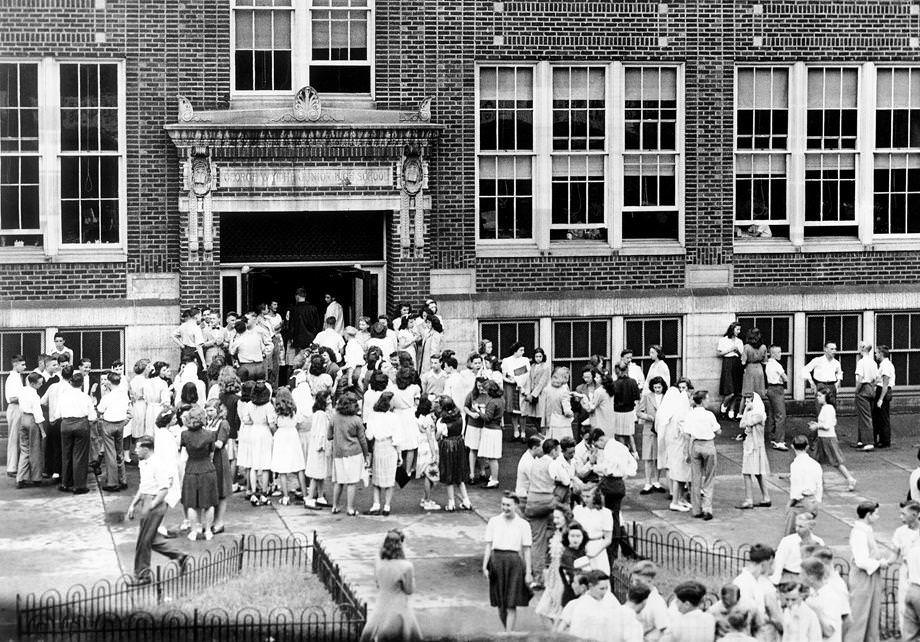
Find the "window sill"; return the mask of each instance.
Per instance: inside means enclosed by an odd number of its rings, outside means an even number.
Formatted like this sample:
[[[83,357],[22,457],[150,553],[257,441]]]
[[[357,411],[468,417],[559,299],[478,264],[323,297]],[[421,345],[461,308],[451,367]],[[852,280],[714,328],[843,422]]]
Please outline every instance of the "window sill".
[[[230,110],[243,110],[273,108],[285,108],[290,107],[296,95],[297,91],[263,92],[234,91],[230,94]],[[323,107],[362,109],[374,109],[376,105],[371,94],[346,94],[323,94],[321,99]]]
[[[127,254],[126,250],[120,247],[100,248],[102,247],[82,247],[80,248],[60,248],[57,255],[49,258],[49,261],[53,263],[127,263]]]
[[[915,251],[920,249],[920,238],[915,237],[913,238],[884,238],[874,239],[872,243],[867,249],[875,251]]]
[[[42,247],[23,247],[7,246],[5,247],[0,247],[0,264],[35,263],[43,263],[47,261]]]
[[[590,243],[564,242],[551,243],[549,247],[542,250],[533,244],[512,244],[502,245],[482,244],[476,245],[476,255],[480,258],[527,258],[550,257],[598,257],[646,255],[683,255],[687,252],[679,242],[671,240],[633,240],[625,242],[623,247],[618,250],[613,249],[605,242]]]
[[[852,253],[868,251],[874,249],[890,249],[876,245],[865,246],[860,241],[853,239],[826,238],[828,239],[809,239],[800,247],[795,246],[787,239],[757,239],[743,240],[735,239],[733,249],[734,254],[771,254],[794,253]],[[915,243],[900,249],[916,249],[920,247],[920,243]]]
[[[648,240],[623,240],[623,246],[618,252],[618,254],[627,256],[638,255],[686,255],[686,248],[679,241],[664,239],[650,239]]]

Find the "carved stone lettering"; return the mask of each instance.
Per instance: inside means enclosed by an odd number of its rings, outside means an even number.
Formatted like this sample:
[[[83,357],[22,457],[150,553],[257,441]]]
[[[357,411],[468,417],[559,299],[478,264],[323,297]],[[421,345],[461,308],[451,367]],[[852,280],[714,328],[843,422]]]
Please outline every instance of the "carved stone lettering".
[[[308,188],[339,187],[392,187],[394,183],[392,165],[371,167],[336,167],[332,166],[292,168],[246,168],[222,167],[219,171],[219,184],[221,188],[265,188],[304,187]]]

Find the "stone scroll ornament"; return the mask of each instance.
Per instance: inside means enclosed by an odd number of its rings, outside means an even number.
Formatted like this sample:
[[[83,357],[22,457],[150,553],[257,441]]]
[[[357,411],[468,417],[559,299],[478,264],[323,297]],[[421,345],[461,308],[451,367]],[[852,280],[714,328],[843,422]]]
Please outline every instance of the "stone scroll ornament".
[[[207,149],[201,148],[196,148],[190,151],[187,164],[189,193],[188,204],[188,240],[190,253],[197,253],[199,249],[199,213],[201,218],[203,248],[205,252],[213,252],[213,217],[211,205],[211,194],[214,172],[214,168],[210,160]]]
[[[421,149],[415,144],[409,144],[405,146],[400,169],[401,206],[399,232],[401,249],[406,253],[412,245],[413,235],[416,252],[420,252],[424,244],[424,224],[423,201],[424,168]],[[410,212],[414,208],[414,221],[410,224]]]

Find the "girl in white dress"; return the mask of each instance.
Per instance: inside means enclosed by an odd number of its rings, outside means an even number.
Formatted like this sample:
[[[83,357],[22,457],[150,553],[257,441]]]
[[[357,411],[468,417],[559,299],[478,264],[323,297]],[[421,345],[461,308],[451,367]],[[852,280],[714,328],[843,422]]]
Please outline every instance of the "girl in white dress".
[[[144,396],[146,407],[146,425],[151,432],[155,429],[157,418],[164,409],[171,406],[171,402],[169,389],[170,367],[166,362],[158,361],[149,369],[146,381],[144,383]]]
[[[426,396],[419,400],[416,412],[418,453],[417,478],[424,479],[424,495],[419,505],[425,510],[440,510],[441,506],[431,499],[432,490],[439,476],[438,462],[439,454],[432,403]]]
[[[298,434],[296,417],[297,409],[290,392],[287,388],[281,387],[275,394],[274,407],[277,418],[277,428],[274,433],[273,437],[271,461],[271,470],[277,477],[282,494],[280,504],[286,506],[290,504],[288,477],[292,474],[297,475],[301,491],[305,491],[307,487],[304,471],[306,466],[301,442]]]
[[[237,407],[237,411],[240,422],[240,426],[238,430],[237,449],[236,459],[238,472],[243,476],[246,493],[246,499],[250,499],[255,491],[250,482],[250,471],[252,463],[251,432],[251,421],[250,412],[252,408],[251,400],[255,382],[251,380],[240,383],[240,397]]]
[[[141,359],[134,366],[134,376],[128,384],[129,396],[132,404],[131,417],[125,436],[131,437],[130,441],[125,440],[126,449],[124,455],[124,461],[130,461],[134,441],[145,435],[152,435],[154,427],[147,423],[147,408],[144,393],[147,386],[148,373],[152,370],[152,364],[149,359]]]
[[[395,415],[391,403],[394,397],[392,392],[387,391],[382,393],[372,409],[365,409],[366,438],[374,441],[372,464],[373,504],[367,515],[389,515],[395,480],[397,467],[401,462],[400,449],[394,439],[400,429],[399,418]],[[383,495],[383,505],[381,509],[381,495]]]
[[[585,554],[588,559],[588,568],[601,571],[608,575],[610,571],[610,567],[607,549],[612,542],[614,520],[611,510],[604,506],[603,494],[598,486],[593,489],[586,489],[582,496],[586,504],[574,506],[573,512],[573,519],[580,524],[588,535],[589,540],[585,545]]]
[[[329,391],[321,391],[315,398],[313,409],[309,448],[307,454],[305,475],[309,480],[309,487],[305,494],[304,504],[308,508],[316,508],[327,507],[328,503],[324,496],[324,482],[328,475],[328,432],[330,420],[328,410],[330,395]]]
[[[417,434],[418,430],[415,413],[421,394],[421,389],[415,382],[417,374],[413,368],[402,368],[397,371],[396,380],[396,388],[393,392],[392,406],[398,420],[398,424],[394,438],[395,444],[401,452],[405,470],[410,476],[414,476],[417,452]]]
[[[687,460],[688,456],[686,437],[681,431],[681,425],[690,408],[689,394],[692,390],[692,385],[688,379],[680,379],[675,386],[671,387],[664,396],[655,416],[655,424],[659,437],[659,453],[664,453],[671,491],[671,502],[669,509],[680,512],[687,512],[692,508],[684,498],[684,491],[690,480],[690,465]]]
[[[270,491],[269,478],[272,462],[273,432],[277,424],[277,417],[274,407],[270,404],[271,395],[265,382],[257,381],[252,392],[252,406],[247,415],[250,425],[250,438],[251,458],[250,481],[253,491],[250,501],[253,506],[260,505],[268,505]]]

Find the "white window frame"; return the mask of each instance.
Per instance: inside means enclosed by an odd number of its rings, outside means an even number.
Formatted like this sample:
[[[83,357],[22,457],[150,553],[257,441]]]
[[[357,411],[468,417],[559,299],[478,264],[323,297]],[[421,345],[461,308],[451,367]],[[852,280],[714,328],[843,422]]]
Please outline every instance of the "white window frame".
[[[5,390],[6,380],[11,372],[11,359],[17,353],[0,355],[0,396],[0,423],[6,423],[6,415],[5,411],[7,406],[5,396]],[[46,334],[44,329],[3,328],[0,332],[0,340],[5,335],[20,335],[20,349],[22,346],[22,335],[27,334],[36,334],[40,336],[40,342],[39,355],[45,352]],[[35,366],[35,362],[29,360],[38,357],[38,355],[25,355],[27,367],[25,373],[30,372]]]
[[[672,371],[670,384],[675,384],[677,380],[683,376],[683,372],[685,357],[684,353],[685,339],[684,335],[685,327],[685,320],[683,315],[652,315],[650,316],[624,316],[622,326],[623,332],[622,343],[623,347],[633,350],[633,362],[640,366],[649,360],[648,350],[652,344],[644,346],[631,345],[627,341],[627,326],[630,322],[667,321],[676,321],[678,325],[677,346],[662,345],[662,349],[666,353],[662,356],[667,359],[673,359],[677,367]],[[675,352],[667,353],[669,347],[676,348]],[[616,360],[620,355],[610,357]],[[647,373],[647,369],[643,367],[643,373]]]
[[[888,156],[889,158],[902,155],[908,157],[908,167],[910,162],[910,157],[920,158],[920,147],[876,147],[875,138],[875,122],[877,114],[877,76],[879,71],[894,70],[908,70],[915,74],[920,74],[920,65],[907,63],[903,64],[881,64],[874,68],[874,86],[872,96],[874,102],[871,117],[873,121],[872,130],[872,146],[874,151],[871,163],[873,180],[871,184],[871,190],[874,205],[874,172],[877,159],[882,156]],[[873,239],[901,241],[906,240],[920,241],[920,233],[879,233],[874,230],[874,219],[868,222]]]
[[[251,99],[271,100],[280,98],[288,99],[302,88],[310,85],[310,65],[314,63],[312,59],[312,13],[314,9],[312,0],[292,0],[291,47],[291,90],[238,90],[235,86],[236,25],[235,20],[236,2],[232,2],[229,8],[230,26],[230,100]],[[367,0],[367,60],[366,65],[370,67],[370,92],[353,94],[348,93],[332,94],[338,98],[375,98],[376,68],[375,26],[376,22],[376,0]],[[317,61],[342,66],[365,66],[365,61]],[[317,7],[316,10],[325,10],[327,7]],[[244,6],[239,8],[245,10],[253,8]]]
[[[787,378],[787,382],[785,388],[785,395],[792,395],[794,390],[793,385],[796,378],[796,363],[794,351],[795,335],[795,315],[791,313],[753,312],[738,313],[738,320],[743,319],[764,319],[769,318],[773,323],[777,319],[784,319],[788,320],[789,326],[789,344],[781,347],[783,355],[783,359],[782,364],[786,372]],[[775,343],[774,338],[771,333],[770,342]],[[769,350],[769,343],[765,343]],[[745,336],[741,336],[743,341]]]
[[[857,342],[864,340],[864,328],[866,324],[863,313],[858,311],[839,310],[841,311],[819,311],[806,313],[804,322],[803,331],[805,339],[803,350],[804,365],[808,365],[811,359],[822,354],[823,350],[816,352],[809,352],[807,343],[808,323],[810,319],[818,317],[856,317],[858,322],[857,334],[858,338]],[[855,355],[858,361],[859,356],[858,349],[842,350],[841,344],[835,340],[837,347],[837,354]],[[840,391],[850,393],[855,391],[855,387],[841,384]],[[813,397],[815,392],[814,388],[808,387],[806,397]],[[849,379],[853,373],[844,368],[844,377]],[[822,339],[822,344],[829,340],[825,333]]]
[[[483,330],[483,325],[493,325],[514,324],[518,328],[523,325],[532,325],[534,330],[534,348],[540,347],[540,320],[537,318],[514,318],[482,318],[478,319],[477,331],[478,341],[484,341]],[[503,354],[496,342],[493,342],[493,355],[500,360],[508,356],[508,354]]]
[[[26,236],[42,236],[41,223],[41,212],[42,208],[41,195],[41,154],[40,149],[25,151],[21,150],[13,151],[5,151],[0,148],[0,159],[7,157],[20,158],[35,157],[38,165],[37,205],[39,214],[39,228],[12,228],[4,229],[0,226],[0,234]],[[36,66],[36,90],[38,94],[39,106],[34,108],[37,113],[37,119],[40,118],[40,90],[39,85],[40,65],[37,61],[21,60],[13,62],[0,59],[0,64],[12,64],[17,66],[17,83],[21,88],[21,66]],[[23,185],[32,185],[32,183],[23,184],[21,176],[21,162],[20,160],[18,185],[20,193],[20,208],[21,206],[21,189]],[[39,144],[41,139],[41,132],[37,131]],[[23,109],[21,104],[17,108],[17,112]],[[36,246],[26,246],[32,250]],[[21,210],[20,212],[20,224],[21,222]],[[19,97],[21,101],[21,91]]]
[[[874,312],[875,325],[873,341],[873,345],[881,345],[885,343],[878,340],[878,321],[879,317],[884,316],[895,317],[899,315],[916,316],[920,316],[920,311],[916,310],[883,310]],[[904,377],[897,377],[894,391],[908,390],[915,391],[920,389],[920,382],[909,385]],[[907,348],[894,348],[891,343],[887,343],[892,355],[900,353],[910,355],[910,357],[920,359],[920,348],[915,349]],[[894,322],[892,318],[892,330],[894,327]]]
[[[121,355],[121,361],[126,362],[125,345],[125,327],[121,326],[91,326],[89,327],[61,327],[55,329],[55,334],[60,333],[66,333],[109,332],[116,332],[119,334],[120,344],[119,350]],[[90,370],[91,374],[99,374],[110,371],[110,364],[97,363],[94,361]],[[68,345],[74,352],[75,367],[79,367],[79,361],[84,355],[78,355],[73,345]],[[126,364],[126,372],[131,370]]]
[[[291,0],[291,7],[257,6],[251,1],[248,5],[237,6],[237,0],[231,0],[230,7],[230,75],[231,97],[244,97],[253,98],[281,96],[289,97],[298,91],[303,85],[297,79],[298,71],[294,63],[298,56],[297,43],[303,42],[302,25],[298,25],[296,5],[304,0]],[[291,90],[236,90],[236,11],[269,11],[278,12],[289,11],[291,18],[290,28],[291,48]],[[271,37],[274,43],[274,32]]]
[[[685,252],[685,67],[683,63],[669,62],[640,63],[567,61],[562,60],[551,64],[547,60],[536,63],[492,61],[476,63],[474,74],[474,119],[475,161],[474,165],[476,249],[479,256],[492,257],[554,255],[594,255],[610,253],[633,254],[677,254]],[[556,67],[605,67],[606,92],[605,99],[605,122],[607,130],[605,172],[605,217],[608,232],[606,241],[576,240],[549,241],[552,216],[552,70]],[[480,150],[480,132],[478,108],[480,100],[480,70],[484,67],[528,67],[534,70],[533,165],[533,239],[479,239],[480,216],[479,199],[479,158],[496,154]],[[624,241],[622,237],[624,144],[625,67],[675,68],[677,72],[677,97],[676,150],[661,152],[675,156],[675,208],[678,213],[678,237],[674,239],[639,239]]]
[[[591,356],[590,354],[584,357],[559,357],[556,343],[555,328],[557,323],[565,323],[569,324],[580,323],[604,323],[606,336],[606,348],[605,352],[602,356],[612,361],[614,358],[612,354],[613,350],[612,341],[612,326],[610,317],[569,317],[555,318],[551,318],[550,333],[552,347],[550,357],[554,367],[558,366],[557,361],[561,362],[572,363],[583,360],[586,364]],[[575,368],[571,368],[574,377],[574,372]]]
[[[104,58],[0,57],[0,62],[21,63],[38,63],[39,123],[39,188],[40,222],[43,239],[43,248],[31,247],[22,248],[10,247],[0,248],[0,263],[35,262],[48,260],[63,262],[127,262],[127,147],[126,124],[126,65],[123,59]],[[64,244],[61,238],[61,157],[65,155],[61,149],[60,64],[113,64],[117,65],[118,137],[118,153],[110,154],[119,158],[118,213],[119,239],[118,243]],[[87,153],[81,155],[108,155]]]

